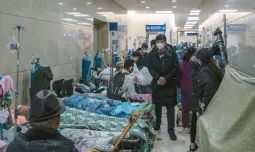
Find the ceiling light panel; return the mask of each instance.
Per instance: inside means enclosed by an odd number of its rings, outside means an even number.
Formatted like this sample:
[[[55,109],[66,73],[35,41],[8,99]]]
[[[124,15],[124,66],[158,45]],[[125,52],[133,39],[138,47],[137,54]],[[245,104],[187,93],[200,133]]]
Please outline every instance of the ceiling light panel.
[[[151,7],[147,6],[146,9],[149,9]]]
[[[97,14],[104,15],[114,15],[114,13],[112,12],[96,12]]]
[[[172,0],[172,2],[176,2],[176,0]]]
[[[147,3],[145,1],[141,1],[140,3]]]
[[[99,7],[97,8],[100,10],[103,8]]]
[[[94,19],[92,18],[85,18],[90,21],[94,21]]]
[[[62,6],[63,4],[64,3],[60,2],[57,4]]]
[[[199,19],[199,17],[188,17],[188,19],[186,20],[191,21],[198,21]]]
[[[177,8],[177,6],[173,6],[173,8]]]
[[[231,10],[230,9],[228,10],[221,10],[218,12],[223,13],[228,13],[237,12],[239,10],[235,9]]]
[[[160,14],[172,14],[172,11],[155,11],[155,13]]]
[[[188,15],[192,15],[195,16],[201,14],[199,13],[192,13],[192,12]]]
[[[88,5],[93,4],[91,2],[87,2]]]
[[[194,27],[183,27],[186,29],[192,29]]]
[[[84,25],[92,25],[90,23],[82,22],[81,22],[77,24]]]
[[[83,13],[75,12],[67,12],[64,14],[71,15],[79,15]]]
[[[189,21],[188,22],[187,20],[186,24],[193,25],[197,24],[196,20],[195,22]]]
[[[193,27],[195,25],[188,25],[186,24],[183,26],[188,27]]]
[[[77,14],[73,16],[77,17],[88,17],[90,15],[84,14]]]

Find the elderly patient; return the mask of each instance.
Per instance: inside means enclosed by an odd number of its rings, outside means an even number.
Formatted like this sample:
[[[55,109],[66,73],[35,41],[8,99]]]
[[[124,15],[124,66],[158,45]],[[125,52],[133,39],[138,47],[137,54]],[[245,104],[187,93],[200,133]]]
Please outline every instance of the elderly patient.
[[[26,115],[25,111],[29,109],[29,122],[33,129],[28,130],[25,134],[19,133],[12,142],[8,145],[6,152],[79,152],[75,147],[73,142],[60,134],[57,129],[58,129],[60,122],[60,115],[65,111],[65,107],[61,105],[56,97],[52,91],[44,90],[39,92],[35,95],[31,101],[31,105],[30,110],[28,107],[24,108],[19,108],[19,112]]]

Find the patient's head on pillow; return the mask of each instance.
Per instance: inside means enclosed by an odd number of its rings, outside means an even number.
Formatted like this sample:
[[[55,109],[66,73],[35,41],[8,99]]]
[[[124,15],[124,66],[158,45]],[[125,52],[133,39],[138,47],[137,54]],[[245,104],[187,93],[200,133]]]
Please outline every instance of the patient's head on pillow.
[[[18,108],[18,114],[22,116],[26,116],[29,111],[30,107],[29,106],[25,106],[19,105]]]

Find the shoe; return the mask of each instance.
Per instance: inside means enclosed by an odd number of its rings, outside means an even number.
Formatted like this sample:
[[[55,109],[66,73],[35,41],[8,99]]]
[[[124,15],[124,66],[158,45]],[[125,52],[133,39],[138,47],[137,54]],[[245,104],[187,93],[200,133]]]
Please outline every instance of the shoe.
[[[157,131],[161,130],[160,129],[160,123],[155,122],[154,126],[154,130]]]
[[[195,148],[192,149],[190,144],[189,150],[190,152],[194,152],[198,150],[198,146],[199,145],[195,144]]]
[[[177,140],[177,136],[176,136],[175,132],[170,132],[169,134],[170,138],[172,141],[176,141]]]
[[[190,129],[189,128],[185,128],[184,131],[186,133],[190,133]]]

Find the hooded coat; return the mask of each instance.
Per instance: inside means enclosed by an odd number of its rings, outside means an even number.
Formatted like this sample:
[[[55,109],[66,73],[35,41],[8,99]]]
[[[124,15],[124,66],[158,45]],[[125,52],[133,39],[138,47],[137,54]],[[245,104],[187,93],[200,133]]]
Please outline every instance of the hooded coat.
[[[162,57],[160,57],[159,50],[156,48],[149,53],[148,58],[148,69],[153,79],[151,83],[152,91],[152,99],[154,104],[163,106],[172,105],[176,105],[177,103],[177,91],[176,80],[178,65],[177,57],[176,52],[172,50],[169,46],[165,46],[166,50]],[[166,80],[166,84],[162,86],[157,83],[160,77],[164,77]]]
[[[33,128],[29,130],[24,134],[20,132],[15,138],[8,146],[6,152],[77,152],[79,151],[75,148],[74,144],[75,143],[61,135],[56,129],[50,128],[46,128],[44,129],[40,128],[36,128],[36,129]]]

